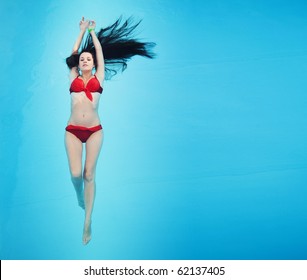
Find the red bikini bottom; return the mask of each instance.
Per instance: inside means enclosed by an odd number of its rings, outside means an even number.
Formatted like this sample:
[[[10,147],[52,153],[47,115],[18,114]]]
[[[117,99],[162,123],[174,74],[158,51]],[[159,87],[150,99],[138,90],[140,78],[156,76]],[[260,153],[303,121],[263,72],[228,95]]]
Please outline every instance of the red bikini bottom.
[[[102,129],[102,127],[103,126],[99,125],[92,127],[87,127],[71,125],[66,126],[66,130],[74,135],[84,144],[93,133]]]

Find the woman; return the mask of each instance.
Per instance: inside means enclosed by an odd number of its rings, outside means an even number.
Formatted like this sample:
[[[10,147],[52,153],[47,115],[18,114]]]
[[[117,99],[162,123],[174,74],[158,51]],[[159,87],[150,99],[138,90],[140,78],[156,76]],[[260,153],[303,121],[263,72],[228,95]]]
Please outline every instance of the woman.
[[[126,69],[128,60],[135,55],[141,55],[152,59],[154,55],[150,50],[154,45],[154,43],[144,43],[132,38],[131,35],[134,29],[141,23],[133,24],[131,18],[127,20],[120,26],[121,18],[112,25],[95,33],[96,24],[94,20],[84,20],[84,16],[79,24],[80,28],[80,32],[74,45],[71,56],[66,59],[66,63],[70,69],[71,114],[66,128],[65,137],[65,142],[72,182],[76,192],[79,206],[85,210],[85,215],[83,231],[83,244],[86,245],[91,239],[91,220],[95,196],[96,184],[95,180],[97,160],[100,152],[103,140],[103,132],[98,112],[98,108],[100,96],[103,90],[102,86],[105,78],[106,73],[109,78],[117,73],[118,68],[122,70]],[[84,36],[88,30],[88,36],[84,45],[80,52],[78,52]],[[83,144],[85,144],[85,157],[84,168],[82,171],[82,158]]]

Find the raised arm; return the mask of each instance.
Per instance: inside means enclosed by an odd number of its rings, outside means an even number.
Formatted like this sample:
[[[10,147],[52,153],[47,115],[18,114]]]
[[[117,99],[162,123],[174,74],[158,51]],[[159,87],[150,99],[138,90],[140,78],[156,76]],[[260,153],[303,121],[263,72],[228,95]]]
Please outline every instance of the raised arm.
[[[94,46],[95,50],[96,58],[96,63],[95,68],[96,66],[96,72],[95,74],[98,80],[102,83],[104,79],[105,75],[105,69],[103,52],[102,47],[97,37],[95,32],[96,22],[92,20],[90,21],[89,22],[88,31],[90,32]]]
[[[83,37],[89,25],[89,21],[85,21],[84,18],[83,16],[79,24],[80,30],[79,34],[75,42],[72,50],[72,54],[78,54],[78,51],[80,47]],[[71,80],[75,78],[75,77],[79,75],[78,69],[77,66],[72,68],[71,67],[70,77],[71,75]]]

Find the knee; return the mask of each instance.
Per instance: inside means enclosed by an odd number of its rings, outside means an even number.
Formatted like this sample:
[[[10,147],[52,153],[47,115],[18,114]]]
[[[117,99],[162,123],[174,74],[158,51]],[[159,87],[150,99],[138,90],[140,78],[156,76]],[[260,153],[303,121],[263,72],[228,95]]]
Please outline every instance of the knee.
[[[85,181],[88,182],[93,182],[95,179],[94,173],[92,171],[88,170],[85,169],[84,174],[83,176]]]
[[[81,180],[82,180],[82,175],[81,171],[73,170],[75,171],[71,171],[71,179],[73,182],[77,182]]]

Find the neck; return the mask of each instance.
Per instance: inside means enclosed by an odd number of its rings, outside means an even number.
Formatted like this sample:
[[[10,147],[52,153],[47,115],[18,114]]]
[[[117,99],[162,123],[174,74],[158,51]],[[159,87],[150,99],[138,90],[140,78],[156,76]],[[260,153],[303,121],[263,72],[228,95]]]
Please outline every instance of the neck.
[[[87,80],[92,76],[92,72],[90,71],[85,71],[87,72],[82,72],[82,77]]]

